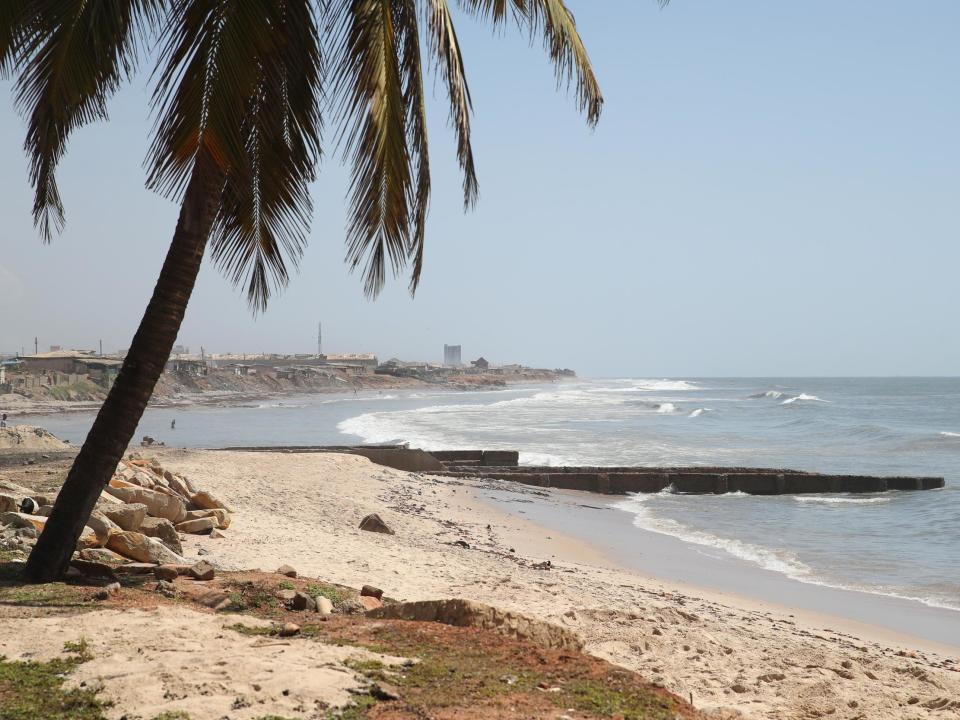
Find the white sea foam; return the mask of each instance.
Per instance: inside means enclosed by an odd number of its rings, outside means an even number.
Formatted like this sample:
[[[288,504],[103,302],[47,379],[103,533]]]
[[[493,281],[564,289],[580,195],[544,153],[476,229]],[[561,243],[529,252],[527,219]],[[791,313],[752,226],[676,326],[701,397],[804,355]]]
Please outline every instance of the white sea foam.
[[[604,393],[626,393],[649,392],[678,391],[688,391],[701,389],[694,383],[688,381],[663,379],[659,380],[630,380],[633,384],[629,387],[615,388],[597,388],[593,392]]]
[[[655,406],[657,413],[666,414],[673,413],[677,411],[677,407],[672,403],[668,402],[659,403]]]
[[[940,432],[940,436],[951,438],[960,438],[960,433],[948,431],[944,431]]]
[[[672,519],[656,517],[646,503],[660,495],[672,494],[672,486],[656,494],[636,494],[612,506],[634,514],[633,524],[641,529],[673,537],[690,544],[721,550],[735,557],[803,583],[842,590],[856,591],[918,602],[930,607],[960,611],[960,606],[945,603],[939,598],[906,594],[889,588],[839,584],[816,576],[811,568],[789,552],[772,550],[734,539],[724,538],[705,532],[691,529]],[[728,493],[717,497],[729,498],[751,496],[741,493]],[[886,498],[874,498],[881,501]]]
[[[697,408],[690,413],[688,417],[693,418],[698,417],[702,415],[706,412],[710,412],[712,410],[709,408]]]
[[[749,398],[754,399],[764,398],[777,399],[783,397],[784,393],[780,391],[774,390],[769,390],[765,392],[756,393],[749,396]]]
[[[857,505],[886,504],[891,502],[892,497],[869,497],[863,498],[830,496],[802,495],[804,496],[793,496],[794,500],[801,503],[833,505],[845,505],[850,504]]]
[[[805,393],[802,393],[796,396],[788,398],[781,403],[782,405],[786,405],[804,401],[815,402],[829,403],[830,401],[822,399],[814,395],[809,395]]]
[[[634,514],[634,525],[642,529],[670,536],[692,544],[719,549],[733,556],[795,579],[807,578],[811,573],[811,568],[789,553],[777,552],[735,539],[724,538],[702,531],[691,529],[674,520],[655,516],[647,505],[650,499],[655,498],[657,494],[638,494],[613,505]],[[730,497],[735,497],[738,493],[730,493]],[[669,487],[664,493],[669,495]]]

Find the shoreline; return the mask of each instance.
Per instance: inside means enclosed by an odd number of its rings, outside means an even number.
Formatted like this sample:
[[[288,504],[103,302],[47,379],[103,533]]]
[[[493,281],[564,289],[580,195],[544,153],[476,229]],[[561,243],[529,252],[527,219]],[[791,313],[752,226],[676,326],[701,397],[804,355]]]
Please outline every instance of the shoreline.
[[[355,587],[372,583],[397,599],[467,598],[540,618],[578,632],[591,653],[636,671],[707,710],[738,712],[749,718],[862,717],[902,717],[905,707],[937,702],[938,697],[960,697],[956,648],[928,642],[909,634],[893,635],[873,627],[748,597],[651,577],[608,555],[605,548],[500,508],[487,499],[495,484],[406,473],[379,466],[357,456],[163,449],[156,451],[164,465],[196,477],[237,509],[227,540],[190,536],[184,544],[188,557],[202,550],[225,569],[273,568],[288,562],[304,575]],[[397,535],[378,535],[357,530],[361,518],[372,511],[380,514]],[[514,495],[528,509],[541,499],[527,496],[527,489]]]
[[[708,553],[694,544],[634,525],[631,514],[614,506],[606,496],[581,491],[555,490],[539,496],[539,501],[523,507],[533,509],[526,521],[545,532],[563,532],[574,542],[581,543],[610,566],[635,575],[645,581],[719,602],[797,617],[808,624],[832,628],[881,644],[892,644],[949,656],[960,656],[960,610],[930,605],[921,600],[798,580],[735,557],[717,548]],[[526,512],[512,507],[509,488],[474,490],[478,501],[509,515]],[[573,513],[574,507],[605,513],[603,519],[591,520],[578,526]],[[635,554],[624,551],[623,537],[638,540],[644,552]],[[712,582],[705,578],[705,566],[716,563],[722,566]],[[677,571],[678,557],[699,567]],[[861,607],[859,612],[838,612],[832,608],[854,607]],[[554,513],[541,511],[550,504],[560,509]],[[737,590],[742,586],[750,586],[752,594]],[[619,543],[612,541],[609,535],[615,535]],[[637,559],[655,557],[652,562]],[[858,619],[856,614],[875,620]],[[602,523],[603,532],[596,532]]]

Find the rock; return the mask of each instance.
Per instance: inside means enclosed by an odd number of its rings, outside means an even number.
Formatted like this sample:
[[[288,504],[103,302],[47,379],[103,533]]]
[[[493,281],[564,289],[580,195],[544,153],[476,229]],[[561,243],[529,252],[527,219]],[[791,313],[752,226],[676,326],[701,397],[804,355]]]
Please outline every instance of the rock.
[[[158,518],[148,516],[143,519],[140,529],[140,533],[149,537],[153,537],[157,539],[178,555],[182,555],[183,551],[179,535],[176,528],[168,519]]]
[[[37,533],[42,532],[48,518],[44,517],[14,512],[8,512],[0,515],[0,525],[7,525],[18,529],[25,528],[32,528]],[[100,546],[95,533],[90,527],[84,526],[77,544],[78,549],[86,549]]]
[[[436,622],[461,627],[477,627],[493,631],[503,635],[531,641],[544,647],[579,652],[583,647],[583,641],[570,630],[522,615],[506,611],[476,602],[460,599],[451,599],[390,604],[368,612],[368,616],[373,618],[410,620]]]
[[[213,509],[188,510],[185,520],[194,520],[202,518],[213,517],[217,519],[217,527],[220,529],[225,529],[229,527],[231,519],[231,514],[227,511],[221,508]]]
[[[212,539],[224,539],[228,536],[218,529],[214,528],[210,533],[209,537]]]
[[[192,579],[200,581],[208,581],[213,579],[215,575],[215,568],[209,562],[202,560],[190,567],[187,573]]]
[[[361,596],[366,596],[373,597],[379,600],[381,600],[383,596],[383,592],[381,589],[368,585],[364,585],[361,590],[360,593]]]
[[[16,512],[19,508],[19,504],[14,496],[5,494],[0,494],[0,512]]]
[[[144,575],[153,573],[158,564],[146,562],[142,563],[138,562],[128,563],[116,568],[116,571],[123,574],[140,575]]]
[[[138,532],[143,521],[147,513],[147,505],[140,503],[126,503],[117,505],[103,511],[104,515],[124,530]]]
[[[393,530],[387,526],[385,522],[376,514],[370,514],[363,518],[359,526],[361,530],[391,535],[395,534]]]
[[[285,604],[292,603],[297,594],[297,590],[284,588],[279,590],[276,594],[278,598]]]
[[[353,597],[349,597],[340,601],[336,606],[340,613],[349,615],[354,614],[361,614],[366,612],[366,607],[360,602],[359,598]]]
[[[109,538],[112,533],[121,531],[121,528],[100,511],[94,510],[87,521],[87,525],[93,530],[101,547],[105,546]]]
[[[53,509],[53,505],[43,505],[37,510],[36,514],[40,516],[46,517],[50,517]]]
[[[289,637],[297,635],[300,631],[300,627],[294,623],[288,622],[283,625],[278,634],[282,637]]]
[[[127,503],[141,503],[146,506],[148,514],[154,517],[165,518],[175,524],[182,521],[186,515],[186,504],[181,498],[145,488],[135,486],[127,487],[113,487],[113,481],[106,489],[107,492]]]
[[[104,579],[112,583],[119,582],[112,566],[105,563],[78,558],[71,560],[70,566],[74,568],[88,578]]]
[[[181,522],[176,525],[176,529],[178,532],[194,534],[208,534],[217,527],[217,520],[213,517],[206,517],[192,520],[188,520]]]
[[[199,509],[223,509],[229,512],[233,511],[223,502],[207,491],[199,491],[192,496],[191,500],[194,506]]]
[[[106,600],[112,595],[119,593],[121,587],[118,582],[112,582],[99,590],[94,596],[95,599],[100,600]]]
[[[154,568],[153,572],[158,581],[174,581],[179,575],[178,565],[160,565]]]
[[[175,598],[177,595],[177,587],[171,582],[164,579],[160,579],[157,584],[156,591],[169,598]]]
[[[169,488],[185,499],[190,499],[193,494],[184,482],[180,478],[169,471],[164,471],[163,476],[167,483]]]
[[[383,607],[383,604],[381,600],[375,597],[369,596],[360,596],[359,601],[365,611],[371,611]]]
[[[121,555],[140,562],[160,564],[182,564],[186,562],[179,554],[175,553],[158,540],[139,533],[127,531],[121,531],[111,535],[106,546]]]
[[[37,530],[31,526],[26,526],[16,530],[16,535],[21,538],[35,540],[38,536]]]
[[[313,599],[317,608],[317,612],[323,615],[330,615],[333,611],[333,604],[329,599],[323,596],[318,596]]]
[[[112,565],[123,563],[126,559],[114,552],[104,548],[93,548],[81,550],[79,554],[80,559],[92,562],[102,563]]]
[[[276,573],[292,578],[298,578],[298,573],[292,566],[284,564],[277,569]]]
[[[304,592],[296,592],[291,603],[291,609],[298,611],[312,611],[316,610],[316,605],[314,599]]]

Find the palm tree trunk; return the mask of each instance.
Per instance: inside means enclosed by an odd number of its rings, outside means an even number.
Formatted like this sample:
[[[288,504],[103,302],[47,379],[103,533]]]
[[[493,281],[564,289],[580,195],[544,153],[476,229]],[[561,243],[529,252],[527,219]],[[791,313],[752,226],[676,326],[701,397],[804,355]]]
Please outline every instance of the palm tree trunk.
[[[120,371],[67,477],[44,528],[26,564],[25,575],[30,582],[49,582],[58,579],[66,571],[83,528],[103,489],[109,482],[136,429],[174,345],[198,274],[218,205],[222,175],[208,154],[203,153],[197,160],[185,194],[176,230],[152,296]]]

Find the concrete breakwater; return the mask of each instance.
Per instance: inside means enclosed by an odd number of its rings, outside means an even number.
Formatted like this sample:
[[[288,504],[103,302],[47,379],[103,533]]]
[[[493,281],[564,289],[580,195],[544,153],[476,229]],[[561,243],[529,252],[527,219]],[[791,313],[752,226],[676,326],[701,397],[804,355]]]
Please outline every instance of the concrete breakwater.
[[[926,490],[941,488],[946,484],[943,477],[842,475],[807,472],[783,469],[733,467],[582,467],[520,466],[518,452],[497,450],[427,451],[394,445],[390,446],[318,446],[234,448],[230,450],[255,450],[289,452],[342,452],[362,455],[379,464],[403,470],[447,476],[488,478],[547,488],[578,490],[605,494],[654,493],[670,488],[676,493],[699,494],[718,494],[738,492],[757,495],[841,493],[877,493],[891,491]]]

